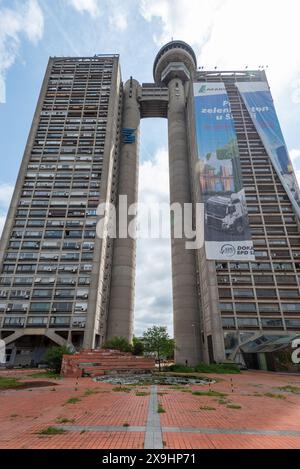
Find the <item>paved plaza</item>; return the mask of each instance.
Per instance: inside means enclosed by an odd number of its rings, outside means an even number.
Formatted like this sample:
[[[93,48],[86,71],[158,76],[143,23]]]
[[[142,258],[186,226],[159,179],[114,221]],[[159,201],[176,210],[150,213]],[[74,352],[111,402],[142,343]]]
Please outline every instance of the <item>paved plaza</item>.
[[[211,385],[161,386],[119,386],[96,382],[89,378],[74,379],[70,378],[56,379],[33,377],[34,370],[0,371],[0,377],[15,377],[31,384],[29,388],[4,390],[0,391],[0,449],[7,449],[124,449],[146,449],[257,448],[300,448],[300,376],[247,371],[237,375],[206,375],[219,381]],[[47,386],[35,387],[34,382],[48,382]]]

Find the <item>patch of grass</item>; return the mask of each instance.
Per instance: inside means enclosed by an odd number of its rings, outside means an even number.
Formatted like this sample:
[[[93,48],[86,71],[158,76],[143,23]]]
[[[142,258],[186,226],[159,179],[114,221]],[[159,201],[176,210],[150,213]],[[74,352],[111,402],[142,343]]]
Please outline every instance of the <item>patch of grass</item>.
[[[42,430],[37,434],[44,435],[54,435],[63,434],[67,432],[68,431],[64,429],[51,426],[50,426],[47,428]]]
[[[66,401],[66,404],[74,404],[80,401],[81,401],[81,399],[76,397],[73,397],[69,399]]]
[[[131,389],[127,387],[118,386],[120,387],[116,387],[112,389],[112,391],[117,392],[127,392],[127,393],[131,391]]]
[[[65,417],[59,417],[61,418],[57,418],[56,421],[58,423],[63,424],[70,423],[74,423],[75,421],[75,419],[69,419]]]
[[[226,407],[231,409],[235,409],[238,410],[242,408],[240,405],[232,404],[227,404],[227,405]]]
[[[289,385],[285,386],[276,388],[282,391],[288,392],[296,394],[300,394],[300,387]]]
[[[169,394],[166,392],[158,392],[157,395],[161,396]]]
[[[203,406],[199,408],[202,410],[208,411],[212,411],[216,410],[216,408],[208,406]]]
[[[52,371],[40,371],[42,372],[37,372],[26,375],[29,377],[36,378],[45,378],[58,379],[62,379],[62,377],[58,374]]]
[[[228,404],[229,401],[225,399],[219,399],[218,402],[220,405],[224,405]]]
[[[147,392],[143,392],[139,391],[134,395],[139,396],[147,396],[151,393]]]
[[[264,396],[271,398],[278,399],[286,399],[286,397],[281,394],[276,394],[268,392],[269,393],[265,393]]]
[[[160,413],[165,413],[166,411],[165,410],[161,404],[158,404],[157,412]]]
[[[228,395],[225,393],[220,392],[211,390],[212,391],[193,391],[192,394],[194,395],[201,396],[218,397],[224,397]]]
[[[20,382],[18,379],[14,378],[4,377],[0,377],[0,390],[10,389],[18,387],[23,385],[25,383]]]
[[[84,396],[88,396],[92,395],[100,393],[99,392],[99,390],[95,389],[87,389],[84,394]]]

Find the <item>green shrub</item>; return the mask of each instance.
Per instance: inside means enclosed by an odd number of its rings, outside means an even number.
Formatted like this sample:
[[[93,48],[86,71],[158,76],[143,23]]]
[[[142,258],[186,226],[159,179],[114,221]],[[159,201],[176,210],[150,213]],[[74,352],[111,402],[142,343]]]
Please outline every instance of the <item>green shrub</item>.
[[[131,344],[123,337],[113,337],[113,338],[107,341],[103,346],[104,349],[118,350],[122,352],[132,352],[133,348]]]
[[[195,371],[198,372],[203,373],[207,373],[228,374],[235,374],[240,373],[240,371],[239,367],[235,364],[228,363],[220,364],[211,364],[201,363],[195,367]]]
[[[175,365],[171,365],[168,369],[168,371],[176,372],[181,373],[191,373],[195,371],[195,369],[182,364],[173,364]]]
[[[144,345],[142,341],[138,338],[137,337],[133,337],[132,353],[135,355],[140,356],[142,356],[144,351]]]
[[[48,349],[45,355],[44,360],[50,370],[54,373],[59,374],[61,370],[62,359],[64,354],[71,354],[71,353],[68,347],[64,346],[53,346]]]
[[[239,367],[235,364],[230,363],[220,364],[212,364],[200,363],[195,367],[191,367],[181,364],[175,364],[170,366],[168,370],[173,372],[184,373],[191,373],[195,372],[200,373],[206,373],[229,374],[233,374],[240,373]]]

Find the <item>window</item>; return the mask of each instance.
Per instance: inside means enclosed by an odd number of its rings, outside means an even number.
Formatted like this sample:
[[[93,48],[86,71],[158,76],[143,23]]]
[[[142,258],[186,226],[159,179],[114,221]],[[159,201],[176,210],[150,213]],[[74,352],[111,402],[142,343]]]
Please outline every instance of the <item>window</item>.
[[[259,310],[262,314],[264,312],[266,313],[271,312],[271,313],[275,312],[279,312],[279,305],[275,303],[276,304],[270,303],[260,303],[259,306]]]
[[[6,326],[19,327],[23,327],[25,323],[25,318],[23,317],[9,317],[4,319],[4,327]]]
[[[220,311],[233,311],[233,304],[231,303],[219,303],[219,307]]]
[[[272,289],[257,289],[256,292],[258,298],[268,298],[268,297],[277,299],[277,297],[276,290]]]
[[[254,296],[253,290],[251,289],[233,289],[233,293],[235,298],[253,298]]]
[[[51,304],[47,302],[45,304],[44,302],[42,303],[38,302],[40,303],[31,303],[30,307],[30,311],[34,312],[36,311],[48,313],[50,309],[50,306]]]
[[[40,289],[42,290],[33,290],[32,298],[51,298],[52,296],[52,290],[44,290]]]
[[[235,307],[237,312],[256,312],[256,304],[254,303],[235,303]]]
[[[80,317],[74,317],[72,320],[72,327],[77,328],[84,328],[86,323],[86,318],[84,317],[78,316]]]
[[[282,308],[284,312],[300,312],[300,303],[282,303]]]
[[[286,326],[289,328],[296,328],[300,329],[300,319],[285,319]]]
[[[52,326],[61,327],[65,327],[70,325],[70,318],[68,317],[63,317],[65,316],[60,317],[55,316],[50,318],[50,325]]]
[[[262,318],[261,321],[263,327],[268,328],[268,327],[271,328],[278,327],[282,328],[283,326],[282,319],[264,318]]]
[[[237,320],[239,328],[240,327],[258,327],[258,319],[256,318],[238,318]]]
[[[230,328],[235,327],[235,319],[232,317],[222,317],[222,324],[223,328]]]
[[[23,298],[28,299],[30,296],[30,291],[28,290],[12,290],[10,296],[10,298]]]
[[[61,238],[63,233],[63,231],[59,230],[46,230],[45,233],[45,238]]]
[[[37,326],[35,327],[42,326],[46,326],[48,322],[48,318],[46,317],[41,317],[35,316],[37,317],[31,316],[29,316],[27,320],[27,325],[32,327]]]
[[[22,277],[15,277],[14,280],[13,285],[32,285],[33,279],[33,277],[29,276],[26,276]]]
[[[279,291],[280,298],[299,298],[299,291],[297,290],[282,290],[284,289],[280,290]]]
[[[55,302],[57,303],[53,303],[52,311],[55,312],[72,312],[73,307],[73,303],[69,302],[59,302],[61,303]]]
[[[71,290],[67,289],[68,290],[56,290],[55,293],[55,297],[66,298],[74,298],[75,290]]]

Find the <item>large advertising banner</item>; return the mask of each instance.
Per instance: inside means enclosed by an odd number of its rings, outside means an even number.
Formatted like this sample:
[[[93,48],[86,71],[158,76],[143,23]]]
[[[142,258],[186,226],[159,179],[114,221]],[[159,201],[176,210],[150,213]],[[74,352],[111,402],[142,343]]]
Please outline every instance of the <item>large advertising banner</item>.
[[[212,260],[255,260],[249,224],[248,215],[241,173],[237,139],[227,92],[224,83],[217,82],[215,83],[194,83],[194,94],[196,133],[199,163],[199,174],[201,190],[204,206],[205,219],[204,224],[206,258]]]
[[[240,93],[253,122],[278,175],[299,217],[300,217],[300,195],[299,188],[281,129],[275,109],[273,101],[267,82],[243,82],[237,83],[237,87]]]

